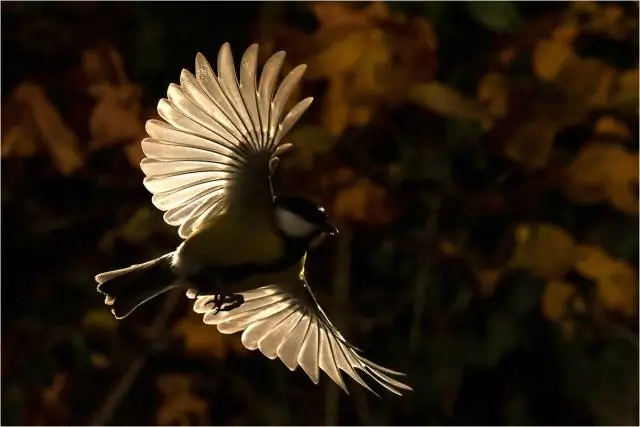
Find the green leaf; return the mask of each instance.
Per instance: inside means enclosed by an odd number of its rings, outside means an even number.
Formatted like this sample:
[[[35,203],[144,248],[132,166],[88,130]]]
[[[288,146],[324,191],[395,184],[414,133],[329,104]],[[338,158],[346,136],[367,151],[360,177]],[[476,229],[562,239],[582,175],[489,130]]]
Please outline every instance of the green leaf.
[[[486,28],[495,32],[513,32],[521,26],[522,20],[515,3],[510,1],[474,1],[465,3],[466,7],[473,19]]]

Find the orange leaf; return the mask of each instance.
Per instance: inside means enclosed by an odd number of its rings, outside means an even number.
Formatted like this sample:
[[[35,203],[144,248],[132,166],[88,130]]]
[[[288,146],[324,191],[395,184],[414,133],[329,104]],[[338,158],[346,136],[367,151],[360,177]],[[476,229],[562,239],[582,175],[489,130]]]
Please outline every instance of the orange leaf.
[[[65,122],[55,107],[47,97],[43,88],[32,83],[24,83],[16,89],[16,98],[30,109],[33,118],[42,139],[46,145],[59,171],[66,175],[71,174],[83,165],[84,161],[76,135],[69,125]]]
[[[163,402],[159,407],[156,415],[158,425],[207,425],[209,409],[207,404],[197,395],[193,393],[190,378],[182,374],[162,374],[158,380],[158,387],[163,396]]]
[[[224,335],[220,333],[214,328],[203,323],[201,318],[193,312],[189,312],[174,328],[174,332],[178,335],[183,337],[185,349],[189,353],[194,355],[211,356],[221,359],[226,358],[229,352],[243,352],[244,348],[237,337]]]
[[[599,300],[606,309],[616,311],[628,316],[635,315],[637,308],[637,279],[633,269],[625,262],[613,259],[601,248],[597,246],[590,245],[578,247],[578,255],[575,267],[578,272],[597,283],[597,292]]]
[[[371,224],[376,224],[387,223],[393,219],[394,215],[390,206],[390,201],[386,190],[367,179],[361,179],[351,187],[345,189],[338,194],[335,199],[333,209],[335,217],[346,220]]]

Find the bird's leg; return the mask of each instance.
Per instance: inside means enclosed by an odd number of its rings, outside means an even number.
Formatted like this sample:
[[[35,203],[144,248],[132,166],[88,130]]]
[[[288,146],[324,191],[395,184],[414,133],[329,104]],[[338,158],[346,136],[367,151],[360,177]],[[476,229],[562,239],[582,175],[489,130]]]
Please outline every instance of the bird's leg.
[[[216,278],[218,272],[215,270],[202,269],[189,275],[187,280],[191,285],[187,292],[187,297],[193,299],[202,294],[215,296],[210,303],[215,315],[220,311],[229,311],[239,307],[244,303],[244,297],[240,294],[231,294],[221,291],[220,287],[217,282]]]
[[[244,297],[240,294],[221,294],[217,294],[216,293],[212,302],[211,300],[212,308],[215,314],[221,311],[230,311],[241,306],[244,302]]]

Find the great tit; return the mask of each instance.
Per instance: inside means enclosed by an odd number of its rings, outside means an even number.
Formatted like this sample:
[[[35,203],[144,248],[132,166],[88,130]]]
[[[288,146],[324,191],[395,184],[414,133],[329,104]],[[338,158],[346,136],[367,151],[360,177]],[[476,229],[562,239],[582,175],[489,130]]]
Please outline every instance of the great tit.
[[[395,394],[411,388],[391,377],[404,374],[380,366],[359,355],[359,350],[349,344],[332,324],[314,297],[305,275],[306,254],[311,242],[323,235],[337,233],[323,208],[304,198],[274,196],[271,180],[281,154],[292,145],[281,143],[284,136],[312,103],[312,98],[303,99],[284,116],[283,111],[290,94],[303,75],[306,65],[295,67],[275,90],[285,54],[281,51],[268,58],[257,84],[258,45],[251,45],[242,56],[239,83],[230,47],[226,42],[219,51],[216,75],[203,55],[197,54],[195,64],[196,76],[186,70],[181,71],[180,85],[170,84],[166,99],[159,100],[158,113],[164,121],[150,120],[145,124],[148,135],[141,143],[145,156],[140,165],[145,175],[144,185],[153,194],[152,203],[164,213],[164,221],[179,228],[179,236],[184,239],[176,250],[151,261],[96,275],[97,291],[103,294],[115,317],[121,319],[148,300],[172,288],[183,287],[193,303],[195,312],[204,314],[204,323],[215,325],[220,332],[227,334],[243,331],[242,344],[250,350],[258,349],[270,359],[279,358],[293,371],[299,365],[317,385],[320,369],[348,393],[339,371],[344,372],[372,392],[356,370],[364,373]]]

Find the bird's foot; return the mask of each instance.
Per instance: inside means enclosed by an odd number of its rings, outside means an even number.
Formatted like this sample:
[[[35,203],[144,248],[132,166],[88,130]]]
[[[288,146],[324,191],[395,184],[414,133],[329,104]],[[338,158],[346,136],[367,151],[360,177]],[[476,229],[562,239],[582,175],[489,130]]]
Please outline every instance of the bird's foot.
[[[212,308],[215,314],[221,311],[230,311],[241,306],[244,302],[244,297],[240,294],[232,294],[228,295],[216,294],[215,298],[212,302]]]

